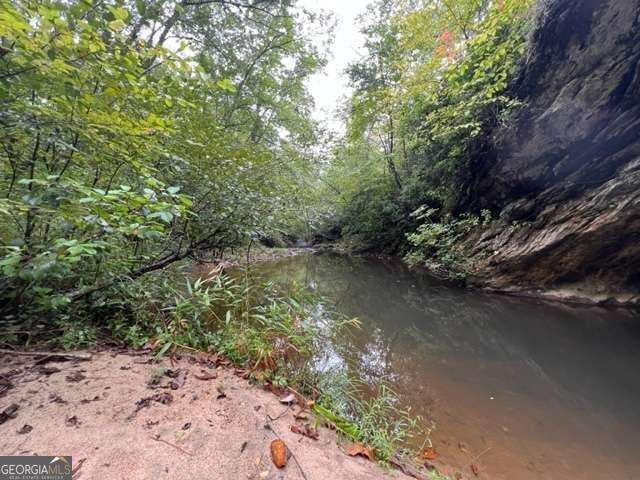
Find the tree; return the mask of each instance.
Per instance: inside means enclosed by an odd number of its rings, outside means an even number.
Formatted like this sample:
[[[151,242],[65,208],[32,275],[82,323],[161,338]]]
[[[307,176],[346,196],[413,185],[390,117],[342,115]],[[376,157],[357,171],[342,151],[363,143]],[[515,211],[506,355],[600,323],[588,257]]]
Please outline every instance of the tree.
[[[106,289],[206,251],[214,254],[241,242],[260,231],[280,227],[287,219],[280,218],[289,195],[298,196],[299,172],[309,168],[305,147],[313,139],[316,126],[307,119],[311,103],[304,87],[306,78],[322,64],[321,53],[295,32],[299,21],[288,1],[168,1],[66,2],[46,1],[2,2],[0,10],[0,158],[3,175],[0,179],[0,213],[3,223],[0,291],[5,310],[28,317],[33,309],[45,312],[68,309],[70,303],[105,293]]]

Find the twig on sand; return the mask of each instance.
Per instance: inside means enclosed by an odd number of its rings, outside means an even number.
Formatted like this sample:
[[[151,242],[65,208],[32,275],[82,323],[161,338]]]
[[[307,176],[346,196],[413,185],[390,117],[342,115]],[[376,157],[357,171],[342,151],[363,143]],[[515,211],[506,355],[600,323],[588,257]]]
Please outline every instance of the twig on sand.
[[[161,442],[173,447],[186,454],[190,456],[194,456],[192,455],[194,454],[186,450],[179,446],[165,440],[159,437],[159,435],[155,435],[157,436],[150,436],[149,438],[156,441]]]
[[[478,456],[473,457],[472,462],[476,461],[482,456],[488,452],[492,449],[492,447],[488,447],[488,448],[484,450],[484,451],[477,455]]]
[[[296,464],[304,480],[308,480],[308,479],[300,463],[294,453],[291,449],[287,447],[287,449],[291,455],[291,456]],[[269,428],[269,429],[277,438],[281,438],[271,423],[269,415],[267,415],[267,424]],[[287,411],[289,408],[288,406]]]
[[[79,471],[83,464],[86,460],[86,458],[82,458],[84,459],[80,459],[77,465],[77,466],[74,467],[71,473],[72,479],[75,480],[80,477]]]
[[[71,360],[84,361],[88,361],[92,359],[92,355],[87,353],[67,353],[44,351],[19,351],[8,349],[0,349],[0,353],[19,356],[24,356],[43,357],[52,361],[67,361]],[[38,360],[40,363],[43,359]]]
[[[291,406],[287,406],[284,410],[284,411],[279,414],[279,415],[275,417],[271,417],[268,413],[267,416],[269,419],[269,420],[273,421],[277,420],[282,417],[290,410]]]

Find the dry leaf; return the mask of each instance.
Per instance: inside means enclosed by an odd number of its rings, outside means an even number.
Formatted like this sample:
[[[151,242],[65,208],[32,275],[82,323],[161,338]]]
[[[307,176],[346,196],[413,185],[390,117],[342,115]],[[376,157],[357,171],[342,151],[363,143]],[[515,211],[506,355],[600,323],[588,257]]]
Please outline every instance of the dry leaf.
[[[478,476],[480,472],[480,469],[478,464],[477,463],[473,463],[472,465],[471,463],[471,469],[474,474],[474,475]]]
[[[298,412],[295,412],[294,410],[294,418],[298,420],[307,420],[308,418],[308,416],[304,413],[305,409],[301,407]]]
[[[210,373],[203,369],[201,369],[199,374],[195,374],[194,376],[196,379],[205,381],[212,380],[217,378],[217,374],[216,372]]]
[[[465,442],[459,442],[458,447],[460,451],[464,453],[468,453],[469,452],[468,447]]]
[[[291,404],[295,402],[296,400],[296,396],[292,393],[284,397],[280,398],[280,402],[284,404]]]
[[[19,408],[18,404],[13,403],[7,407],[1,412],[0,413],[0,425],[10,419],[15,418],[17,414],[16,413]]]
[[[359,456],[357,455],[363,456],[367,458],[372,462],[375,458],[375,450],[371,447],[369,447],[360,443],[352,443],[346,447],[346,453],[351,456]]]
[[[304,426],[292,425],[290,426],[290,430],[295,433],[302,435],[315,440],[319,440],[319,434],[317,430],[308,424],[302,425]]]
[[[222,385],[217,385],[216,388],[218,393],[216,397],[216,399],[220,399],[225,398],[227,397],[225,389]]]
[[[270,448],[272,460],[274,464],[277,468],[282,468],[286,466],[287,458],[287,449],[285,443],[280,439],[276,439],[271,442]]]
[[[419,453],[419,457],[426,460],[432,460],[436,457],[436,453],[434,449],[432,447],[428,447],[424,449]]]
[[[170,383],[170,387],[172,390],[176,390],[182,387],[184,384],[186,380],[186,372],[183,370],[178,370],[176,375]]]

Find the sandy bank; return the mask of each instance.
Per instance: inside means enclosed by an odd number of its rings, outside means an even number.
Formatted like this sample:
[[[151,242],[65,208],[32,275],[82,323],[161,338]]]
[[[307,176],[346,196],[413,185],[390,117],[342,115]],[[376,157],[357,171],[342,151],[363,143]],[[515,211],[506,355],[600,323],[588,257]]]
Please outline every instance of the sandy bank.
[[[348,457],[336,443],[336,433],[327,428],[319,428],[319,439],[315,440],[292,432],[291,425],[306,423],[294,418],[293,410],[280,402],[278,397],[238,377],[231,368],[197,364],[191,359],[182,359],[167,365],[173,372],[184,371],[184,383],[175,390],[170,387],[171,382],[182,383],[182,374],[172,379],[166,373],[158,377],[158,367],[150,362],[151,357],[128,352],[103,351],[93,352],[91,361],[53,361],[38,365],[33,357],[0,354],[0,411],[13,404],[19,407],[13,417],[0,424],[0,454],[5,455],[73,455],[74,467],[82,463],[74,478],[103,480],[168,478],[175,479],[333,479],[409,478],[396,471],[388,471],[362,458]],[[271,440],[281,437],[293,455],[282,470],[272,464],[269,448]],[[150,385],[154,372],[159,380]]]

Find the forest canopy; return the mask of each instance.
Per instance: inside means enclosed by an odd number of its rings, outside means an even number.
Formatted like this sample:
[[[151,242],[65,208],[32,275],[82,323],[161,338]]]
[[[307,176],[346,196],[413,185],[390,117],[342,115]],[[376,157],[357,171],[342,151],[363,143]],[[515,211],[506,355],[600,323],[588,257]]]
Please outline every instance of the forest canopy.
[[[326,180],[328,198],[332,198],[335,211],[335,227],[340,229],[345,240],[360,249],[406,254],[410,263],[463,274],[454,249],[458,239],[477,226],[489,221],[492,213],[475,204],[473,183],[496,127],[508,124],[510,117],[522,104],[509,90],[510,84],[518,73],[535,13],[533,0],[503,0],[492,2],[484,0],[379,0],[372,3],[362,19],[365,38],[365,55],[347,69],[354,92],[345,109],[347,134],[334,148]]]

